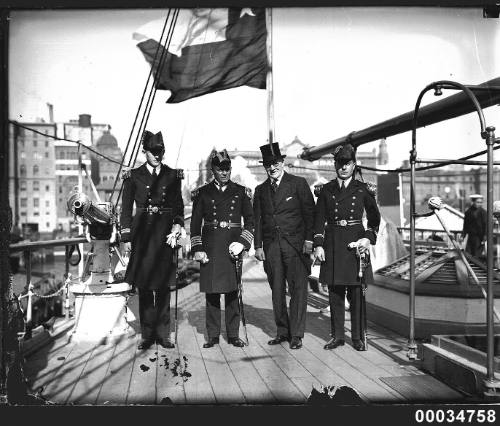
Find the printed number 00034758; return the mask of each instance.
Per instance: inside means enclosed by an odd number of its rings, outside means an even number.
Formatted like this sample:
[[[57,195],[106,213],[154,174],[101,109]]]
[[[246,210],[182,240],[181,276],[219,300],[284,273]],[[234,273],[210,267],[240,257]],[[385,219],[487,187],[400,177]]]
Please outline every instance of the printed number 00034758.
[[[456,422],[463,423],[494,423],[496,420],[496,411],[493,409],[429,409],[424,410],[420,409],[415,411],[415,419],[417,423],[452,423]]]

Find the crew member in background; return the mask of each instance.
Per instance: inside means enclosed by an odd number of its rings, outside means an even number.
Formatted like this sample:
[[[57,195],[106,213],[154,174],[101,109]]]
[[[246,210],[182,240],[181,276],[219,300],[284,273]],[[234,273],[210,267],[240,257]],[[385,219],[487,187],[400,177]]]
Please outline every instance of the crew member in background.
[[[305,179],[285,172],[283,160],[286,156],[281,154],[278,143],[261,145],[262,162],[269,178],[256,187],[254,199],[255,233],[255,257],[264,263],[264,267],[272,292],[272,298],[277,334],[268,344],[273,345],[289,340],[291,349],[301,349],[305,328],[307,301],[308,279],[311,269],[310,254],[312,250],[314,202],[313,196]],[[286,299],[286,282],[290,293],[290,312],[288,315]]]
[[[161,163],[165,150],[161,132],[154,134],[146,130],[142,137],[143,151],[147,162],[138,168],[130,170],[124,180],[121,216],[121,239],[124,243],[124,253],[131,253],[124,280],[136,287],[139,294],[139,311],[142,339],[137,348],[144,350],[149,348],[156,342],[166,348],[173,348],[174,344],[170,341],[170,293],[169,282],[175,271],[176,264],[173,259],[174,248],[180,235],[184,217],[184,206],[181,191],[182,171],[173,169]],[[134,202],[136,206],[136,214],[132,215]]]
[[[466,251],[476,257],[483,256],[484,243],[486,238],[486,211],[482,206],[483,196],[479,194],[470,194],[471,206],[466,211],[464,216],[463,231],[462,233],[463,237],[468,236],[467,238]]]
[[[320,273],[320,282],[328,284],[329,290],[329,299],[331,315],[332,338],[323,348],[329,350],[345,344],[344,326],[345,320],[345,299],[347,290],[351,319],[351,335],[354,348],[359,351],[366,350],[361,339],[360,317],[361,311],[361,280],[358,276],[359,267],[355,249],[349,248],[349,244],[355,242],[369,252],[370,244],[375,244],[381,218],[373,190],[365,183],[355,179],[356,160],[355,151],[352,145],[347,144],[337,148],[334,153],[335,166],[337,178],[324,185],[319,194],[315,210],[314,235],[315,257],[322,262]],[[368,266],[364,273],[365,284],[373,283],[372,267]],[[364,211],[367,217],[367,230],[363,225],[362,220]]]
[[[239,337],[240,312],[238,302],[238,284],[236,278],[236,264],[234,258],[242,255],[243,250],[249,250],[253,240],[254,223],[250,189],[231,181],[231,160],[226,150],[211,154],[211,168],[214,176],[214,180],[192,192],[193,205],[190,231],[191,235],[191,250],[194,254],[194,259],[200,262],[200,291],[205,293],[206,301],[206,328],[208,339],[203,348],[210,348],[219,343],[221,328],[221,294],[224,294],[225,312],[225,320],[228,343],[238,347],[244,346],[244,342]]]

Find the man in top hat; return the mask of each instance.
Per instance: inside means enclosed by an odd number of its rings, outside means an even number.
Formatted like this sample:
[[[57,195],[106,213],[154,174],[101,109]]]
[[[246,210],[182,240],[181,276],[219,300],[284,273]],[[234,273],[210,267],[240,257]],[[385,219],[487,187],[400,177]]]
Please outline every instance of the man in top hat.
[[[375,244],[381,218],[375,198],[375,192],[371,186],[354,178],[356,163],[355,151],[352,145],[347,144],[336,148],[334,155],[337,178],[322,186],[316,205],[314,224],[314,236],[315,256],[321,263],[319,281],[328,285],[331,316],[332,338],[323,348],[329,350],[345,344],[344,328],[346,291],[350,304],[351,328],[353,347],[359,351],[366,350],[361,339],[361,279],[367,284],[374,282],[371,266],[366,267],[363,278],[358,277],[359,265],[356,250],[348,246],[355,242],[361,251],[368,252],[370,244]],[[367,227],[365,230],[362,220],[364,212],[367,218]]]
[[[174,249],[183,224],[184,214],[184,206],[181,191],[182,170],[173,169],[161,163],[165,150],[161,132],[154,134],[145,130],[142,142],[146,163],[126,174],[124,181],[121,216],[121,239],[124,243],[124,253],[131,252],[124,280],[137,287],[139,294],[139,311],[142,339],[137,348],[146,350],[156,342],[166,348],[173,348],[174,344],[170,340],[170,293],[169,282],[175,273],[175,263],[173,259]],[[136,214],[132,215],[134,202],[136,207]]]
[[[278,142],[261,146],[262,162],[269,178],[256,187],[254,199],[255,233],[255,257],[264,263],[264,267],[272,292],[273,309],[277,331],[276,337],[267,343],[274,345],[286,341],[290,341],[290,348],[295,349],[302,347],[302,339],[304,335],[307,303],[308,278],[311,264],[309,255],[312,251],[314,200],[309,187],[305,179],[285,172],[283,160],[286,156],[281,154]],[[286,294],[286,281],[290,295],[290,313],[287,312]]]
[[[228,343],[238,347],[244,346],[244,342],[239,337],[240,312],[238,302],[238,283],[236,279],[236,269],[235,257],[241,256],[243,251],[250,249],[253,239],[254,223],[250,189],[231,181],[231,160],[226,150],[218,152],[214,151],[211,155],[211,168],[214,176],[214,180],[192,192],[193,205],[190,230],[191,236],[191,250],[194,254],[194,259],[200,262],[200,291],[205,293],[206,301],[206,328],[208,339],[203,348],[210,348],[219,343],[219,337],[221,330],[221,294],[224,294],[225,310],[225,320]]]
[[[466,251],[472,255],[478,257],[482,255],[482,251],[486,237],[486,222],[487,214],[485,210],[482,206],[483,196],[479,194],[470,194],[471,206],[466,211],[464,216],[463,231],[462,233],[464,237],[468,235],[466,247]]]

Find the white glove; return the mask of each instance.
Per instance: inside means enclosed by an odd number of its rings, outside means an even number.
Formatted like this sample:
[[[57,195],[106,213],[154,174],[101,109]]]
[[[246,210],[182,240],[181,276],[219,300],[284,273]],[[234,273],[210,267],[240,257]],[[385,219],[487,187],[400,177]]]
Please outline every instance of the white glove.
[[[324,248],[320,246],[317,246],[314,250],[314,257],[321,262],[324,262],[325,260],[325,255]]]
[[[350,248],[357,248],[361,251],[369,251],[370,245],[370,240],[367,238],[361,238],[354,242],[349,243],[348,246]]]
[[[208,263],[209,260],[207,255],[206,252],[202,251],[196,251],[194,255],[194,260],[203,263],[203,264]]]
[[[166,242],[169,245],[173,248],[177,245],[177,241],[181,233],[181,226],[178,224],[174,224],[172,227],[171,233],[167,235]]]
[[[229,246],[229,252],[231,256],[236,257],[244,250],[244,247],[242,243],[238,242],[232,242]]]

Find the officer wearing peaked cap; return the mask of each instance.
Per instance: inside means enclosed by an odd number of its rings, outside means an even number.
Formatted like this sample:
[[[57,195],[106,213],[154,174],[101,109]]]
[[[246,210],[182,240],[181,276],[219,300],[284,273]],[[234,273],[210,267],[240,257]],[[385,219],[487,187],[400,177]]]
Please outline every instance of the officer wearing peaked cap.
[[[351,323],[353,347],[357,350],[366,350],[361,340],[361,279],[358,275],[359,268],[355,250],[349,248],[350,243],[357,243],[364,250],[369,250],[370,244],[375,244],[380,221],[380,215],[372,185],[354,179],[356,164],[355,150],[352,145],[347,144],[337,148],[334,153],[335,166],[337,178],[324,185],[319,194],[315,210],[314,229],[315,257],[322,262],[320,270],[320,282],[328,285],[331,316],[332,339],[325,345],[325,349],[334,349],[345,344],[344,330],[345,302],[346,290],[350,306]],[[363,280],[367,284],[373,282],[373,273],[370,265],[364,272]],[[367,229],[363,227],[362,218],[366,211]]]
[[[192,192],[193,205],[190,231],[191,235],[191,250],[194,254],[194,259],[200,261],[200,291],[206,294],[206,327],[208,339],[203,348],[209,348],[219,343],[221,324],[220,296],[224,293],[225,307],[225,319],[228,342],[238,347],[244,346],[244,342],[239,338],[240,313],[238,303],[238,284],[236,278],[235,263],[233,257],[250,248],[253,240],[254,224],[250,190],[230,180],[231,174],[231,160],[226,150],[218,152],[214,151],[211,156],[211,164],[214,180]]]
[[[156,342],[165,347],[170,348],[175,346],[170,341],[170,296],[169,281],[174,274],[176,265],[173,261],[173,251],[183,223],[184,215],[184,206],[181,191],[181,171],[172,169],[161,163],[165,150],[161,132],[154,134],[145,130],[142,139],[143,152],[146,157],[147,162],[141,166],[130,171],[124,181],[121,216],[121,239],[124,243],[124,252],[131,252],[125,279],[136,287],[139,293],[139,312],[142,336],[138,349],[146,349]],[[134,202],[137,210],[133,216]]]

